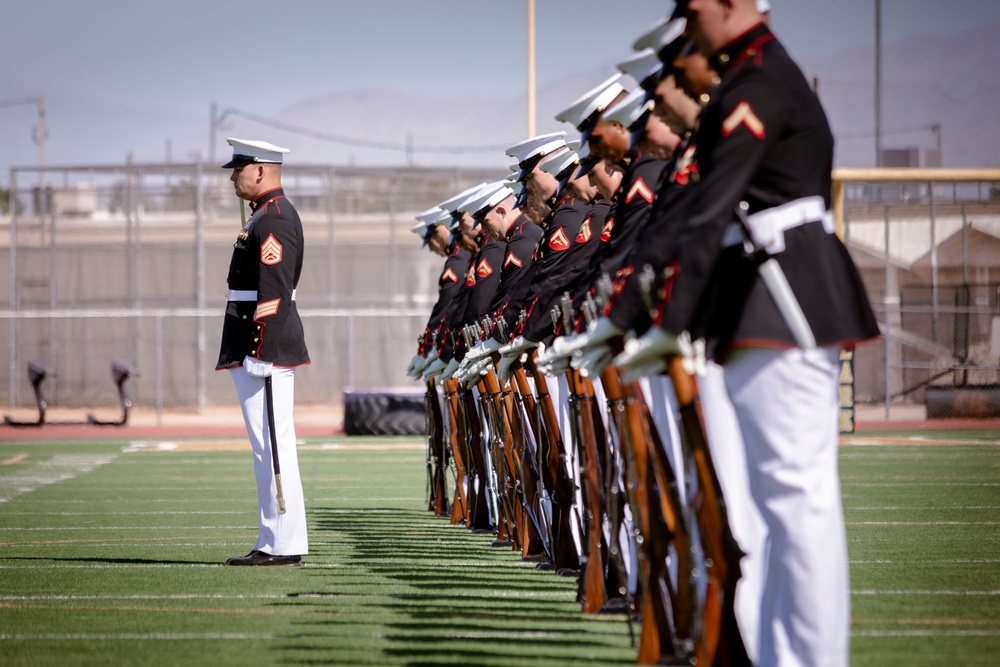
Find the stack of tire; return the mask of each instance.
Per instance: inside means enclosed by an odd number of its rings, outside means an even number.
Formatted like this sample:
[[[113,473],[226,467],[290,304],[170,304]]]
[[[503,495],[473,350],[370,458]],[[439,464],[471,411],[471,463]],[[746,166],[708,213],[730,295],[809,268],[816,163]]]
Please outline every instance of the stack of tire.
[[[352,435],[425,435],[427,431],[424,398],[424,393],[420,391],[412,391],[374,390],[360,391],[349,390],[344,392],[344,434]]]

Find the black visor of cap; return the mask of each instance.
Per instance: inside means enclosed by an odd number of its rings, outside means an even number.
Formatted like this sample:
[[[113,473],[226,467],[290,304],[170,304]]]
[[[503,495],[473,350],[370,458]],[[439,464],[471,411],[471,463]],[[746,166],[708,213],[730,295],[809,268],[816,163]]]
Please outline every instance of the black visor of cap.
[[[234,154],[231,160],[222,166],[221,168],[233,168],[247,165],[256,162],[255,158],[251,156],[236,154]]]
[[[601,160],[601,158],[593,154],[580,161],[579,169],[576,174],[576,178],[580,178],[586,176]]]

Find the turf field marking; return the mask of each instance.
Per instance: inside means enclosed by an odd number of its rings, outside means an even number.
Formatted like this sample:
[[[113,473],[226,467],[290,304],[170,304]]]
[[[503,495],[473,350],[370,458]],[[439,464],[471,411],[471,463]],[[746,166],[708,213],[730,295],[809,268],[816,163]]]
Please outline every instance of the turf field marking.
[[[899,563],[908,565],[913,564],[993,564],[1000,563],[1000,559],[928,559],[906,560],[893,560],[875,559],[873,560],[848,560],[849,564],[895,564]]]
[[[225,511],[213,512],[196,511],[186,512],[168,512],[164,511],[154,512],[4,512],[4,516],[107,516],[111,515],[130,516],[146,516],[167,514],[171,515],[178,514],[185,516],[189,514],[246,514],[246,512],[239,510],[223,510]]]
[[[930,629],[928,630],[886,630],[852,631],[850,636],[857,637],[883,638],[894,637],[991,637],[1000,636],[1000,630],[942,630]]]
[[[74,634],[0,634],[0,640],[11,641],[18,641],[97,640],[109,640],[113,641],[126,640],[202,640],[207,639],[220,640],[275,639],[273,634],[227,633],[188,633],[106,634],[76,633]]]
[[[857,507],[845,507],[845,510],[852,511],[893,511],[897,510],[908,511],[935,511],[958,510],[999,510],[1000,506],[944,506],[924,507],[902,506],[861,506]]]
[[[115,455],[80,455],[57,455],[50,459],[36,462],[30,469],[19,474],[0,477],[0,503],[9,501],[15,497],[35,490],[40,487],[75,478],[79,475],[89,472],[112,461]]]
[[[74,531],[81,530],[92,531],[115,530],[155,530],[159,531],[176,530],[244,530],[248,528],[248,525],[234,526],[178,526],[174,527],[162,526],[95,526],[38,527],[0,527],[0,531]]]
[[[0,461],[0,465],[13,465],[25,460],[25,459],[29,458],[29,454],[25,453],[19,453],[14,455]]]
[[[398,599],[439,599],[443,596],[438,593],[403,593],[397,594],[314,592],[278,594],[272,593],[244,594],[209,593],[160,594],[124,594],[120,595],[106,594],[50,595],[0,595],[0,601],[74,601],[97,600],[199,600],[203,599],[236,600],[312,599],[331,598]],[[540,591],[498,591],[491,590],[478,593],[455,592],[447,594],[447,597],[479,598],[564,597],[576,597],[576,590]]]
[[[249,451],[248,442],[244,439],[220,439],[213,440],[169,441],[141,440],[133,441],[123,448],[122,453],[201,452],[228,451]],[[330,451],[335,450],[358,451],[392,451],[423,450],[426,446],[421,443],[371,443],[367,444],[357,443],[348,444],[332,443],[319,443],[317,444],[299,444],[298,451]]]
[[[865,526],[956,526],[984,525],[989,526],[1000,525],[1000,522],[976,521],[865,521],[861,522],[846,522],[846,525]]]
[[[245,614],[247,609],[237,608],[218,608],[180,607],[162,607],[142,605],[63,605],[26,603],[22,604],[6,603],[0,602],[0,608],[17,609],[54,609],[62,611],[72,610],[77,611],[83,610],[114,611],[168,612],[226,614]],[[276,610],[254,608],[253,615],[272,615],[280,613]]]
[[[896,445],[975,445],[998,446],[997,441],[985,440],[953,439],[941,438],[941,439],[918,435],[910,436],[866,436],[862,437],[852,436],[840,440],[841,446],[873,446]]]
[[[867,596],[899,595],[930,596],[944,595],[953,596],[996,596],[1000,595],[1000,590],[970,590],[966,591],[944,590],[875,590],[868,589],[852,591],[852,595]]]

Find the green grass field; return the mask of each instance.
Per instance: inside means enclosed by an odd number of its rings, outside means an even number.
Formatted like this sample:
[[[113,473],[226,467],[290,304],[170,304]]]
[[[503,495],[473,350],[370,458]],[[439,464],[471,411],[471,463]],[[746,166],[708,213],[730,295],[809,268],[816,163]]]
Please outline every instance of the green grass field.
[[[226,568],[223,560],[249,551],[256,536],[256,506],[250,455],[228,443],[182,443],[172,451],[151,443],[100,442],[0,443],[0,665],[316,665],[628,665],[636,659],[623,616],[583,617],[575,600],[574,582],[520,563],[517,555],[425,511],[425,457],[418,439],[340,438],[325,442],[310,439],[299,450],[310,522],[311,552],[303,568]],[[1000,645],[1000,432],[928,433],[924,445],[891,444],[896,434],[851,438],[840,456],[853,584],[853,665],[995,665]]]

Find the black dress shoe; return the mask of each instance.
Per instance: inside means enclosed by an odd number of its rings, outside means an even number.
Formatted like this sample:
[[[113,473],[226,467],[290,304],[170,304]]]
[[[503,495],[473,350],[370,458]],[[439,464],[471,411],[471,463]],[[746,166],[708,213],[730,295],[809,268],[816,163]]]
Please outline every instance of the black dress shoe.
[[[302,566],[301,555],[272,555],[258,550],[254,550],[245,556],[229,558],[225,563],[226,565],[237,566]]]

